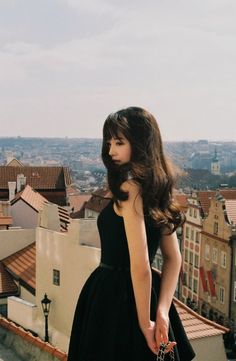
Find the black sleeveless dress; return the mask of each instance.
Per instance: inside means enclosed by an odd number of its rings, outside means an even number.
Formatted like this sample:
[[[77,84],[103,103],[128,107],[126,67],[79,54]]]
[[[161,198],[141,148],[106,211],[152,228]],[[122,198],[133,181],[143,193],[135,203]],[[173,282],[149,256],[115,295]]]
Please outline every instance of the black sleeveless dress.
[[[68,356],[68,361],[156,361],[156,356],[148,347],[145,339],[139,327],[129,265],[129,254],[123,219],[115,213],[113,206],[113,200],[101,212],[97,220],[101,243],[101,263],[90,275],[81,291],[75,312],[70,341]],[[169,340],[176,340],[175,355],[176,361],[191,361],[194,357],[194,353],[186,335],[174,305],[172,304],[169,315],[170,321]],[[159,245],[160,232],[157,228],[153,228],[146,219],[146,228],[150,265],[153,260]],[[155,320],[160,281],[158,274],[152,270],[151,315],[151,319]]]

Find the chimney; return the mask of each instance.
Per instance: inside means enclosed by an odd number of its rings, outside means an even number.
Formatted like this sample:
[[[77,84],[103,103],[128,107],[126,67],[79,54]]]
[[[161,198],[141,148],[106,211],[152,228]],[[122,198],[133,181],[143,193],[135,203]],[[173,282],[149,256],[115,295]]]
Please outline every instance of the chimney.
[[[16,182],[8,182],[9,194],[9,201],[10,201],[15,198],[16,184]]]
[[[18,174],[17,177],[17,192],[19,192],[25,188],[26,184],[26,176],[25,178],[24,174]]]

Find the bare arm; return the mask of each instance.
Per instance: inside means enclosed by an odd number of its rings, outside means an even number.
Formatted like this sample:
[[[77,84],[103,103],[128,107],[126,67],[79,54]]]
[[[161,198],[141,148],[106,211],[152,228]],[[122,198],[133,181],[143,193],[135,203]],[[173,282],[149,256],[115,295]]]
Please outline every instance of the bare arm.
[[[159,298],[157,310],[156,321],[157,326],[156,329],[156,335],[157,345],[161,342],[168,343],[168,333],[169,321],[168,314],[169,310],[176,287],[178,281],[179,273],[181,265],[181,254],[179,248],[178,240],[175,232],[171,234],[165,234],[168,232],[163,232],[165,233],[162,237],[160,245],[162,253],[163,259],[163,267],[162,272],[160,293]]]
[[[131,275],[137,311],[139,324],[150,348],[155,352],[154,327],[154,323],[150,319],[151,281],[151,272],[148,252],[146,232],[143,211],[143,205],[142,198],[139,191],[139,187],[132,181],[127,181],[122,185],[122,189],[129,192],[129,197],[127,201],[121,201],[121,212],[123,217],[128,244],[130,259],[130,265]]]

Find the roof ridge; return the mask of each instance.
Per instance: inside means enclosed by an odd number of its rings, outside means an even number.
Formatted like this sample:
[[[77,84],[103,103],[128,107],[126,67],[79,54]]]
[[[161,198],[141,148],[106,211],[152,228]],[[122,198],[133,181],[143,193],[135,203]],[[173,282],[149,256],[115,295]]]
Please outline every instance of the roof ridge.
[[[0,326],[14,333],[20,337],[24,339],[24,341],[28,342],[34,345],[40,349],[50,354],[56,358],[61,361],[67,361],[67,354],[63,351],[49,343],[44,341],[39,337],[38,336],[34,336],[30,331],[26,331],[23,327],[16,325],[14,322],[7,319],[1,315],[0,316]]]

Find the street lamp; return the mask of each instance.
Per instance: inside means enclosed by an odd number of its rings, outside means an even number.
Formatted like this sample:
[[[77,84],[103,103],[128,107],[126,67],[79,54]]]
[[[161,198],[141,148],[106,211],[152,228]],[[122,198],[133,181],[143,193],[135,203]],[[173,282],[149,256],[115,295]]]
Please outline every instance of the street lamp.
[[[49,299],[48,298],[46,292],[44,297],[41,301],[43,311],[45,318],[45,342],[49,342],[48,329],[48,318],[50,307],[51,300]]]

